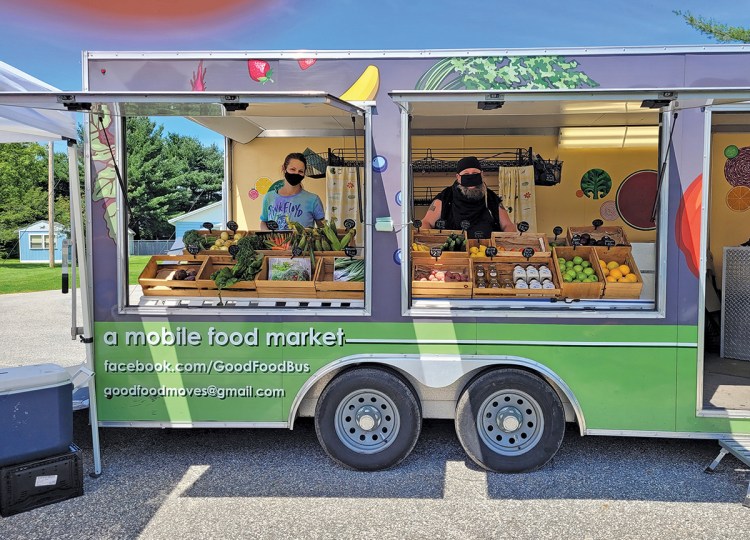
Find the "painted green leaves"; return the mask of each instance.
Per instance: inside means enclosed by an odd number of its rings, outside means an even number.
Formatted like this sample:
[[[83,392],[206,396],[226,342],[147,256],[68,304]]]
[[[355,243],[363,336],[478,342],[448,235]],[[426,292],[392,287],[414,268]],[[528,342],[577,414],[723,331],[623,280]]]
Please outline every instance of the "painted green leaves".
[[[581,177],[581,189],[586,197],[594,199],[594,200],[605,197],[610,191],[612,187],[612,180],[609,174],[605,171],[601,169],[590,169]]]
[[[467,89],[471,90],[512,89],[566,89],[599,86],[583,72],[577,70],[578,62],[574,60],[568,60],[560,56],[520,56],[518,57],[460,57],[446,58],[439,61],[422,75],[415,86],[416,90],[450,90]]]

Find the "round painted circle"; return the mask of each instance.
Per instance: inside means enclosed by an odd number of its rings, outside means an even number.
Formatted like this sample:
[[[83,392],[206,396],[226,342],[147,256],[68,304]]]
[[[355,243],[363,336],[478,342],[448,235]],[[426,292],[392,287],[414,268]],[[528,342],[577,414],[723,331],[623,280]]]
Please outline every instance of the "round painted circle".
[[[655,230],[655,223],[650,219],[657,192],[657,172],[653,170],[643,170],[632,173],[624,179],[617,191],[615,199],[618,214],[627,225],[639,230]]]
[[[600,210],[600,214],[602,218],[606,221],[612,221],[618,219],[619,216],[616,203],[613,201],[607,201],[601,204]]]
[[[257,189],[253,188],[254,189],[249,190],[248,195],[251,200],[254,200],[258,198],[259,197],[259,193]]]
[[[402,206],[402,201],[403,203],[402,196],[402,192],[400,191],[398,191],[395,196],[395,201],[398,206]]]
[[[581,198],[585,197],[583,191],[579,189],[579,190],[576,191],[576,197]]]
[[[394,251],[393,255],[393,259],[395,264],[400,265],[402,264],[402,249],[398,249]]]
[[[387,169],[388,165],[388,161],[385,157],[380,155],[375,155],[372,160],[372,167],[374,172],[383,172]]]
[[[730,145],[725,148],[723,153],[726,158],[731,159],[735,157],[739,154],[739,148],[735,145]]]
[[[733,186],[750,186],[750,147],[742,147],[734,158],[726,160],[724,171],[725,179]]]

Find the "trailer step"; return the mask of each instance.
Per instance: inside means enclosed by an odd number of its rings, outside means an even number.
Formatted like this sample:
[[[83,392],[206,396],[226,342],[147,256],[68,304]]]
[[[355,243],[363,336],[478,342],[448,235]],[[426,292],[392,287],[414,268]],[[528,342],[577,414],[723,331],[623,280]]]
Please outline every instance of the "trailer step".
[[[706,469],[705,472],[712,473],[727,454],[730,453],[746,465],[750,466],[750,437],[733,437],[718,440],[721,449],[718,455]],[[748,491],[742,504],[750,509],[750,481],[748,485]]]

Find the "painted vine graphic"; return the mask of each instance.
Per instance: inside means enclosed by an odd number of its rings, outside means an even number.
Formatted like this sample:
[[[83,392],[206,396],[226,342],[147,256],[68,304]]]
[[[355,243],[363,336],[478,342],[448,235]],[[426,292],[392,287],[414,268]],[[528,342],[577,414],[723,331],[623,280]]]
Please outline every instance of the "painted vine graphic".
[[[111,115],[107,106],[102,106],[102,114],[97,117],[93,117],[89,124],[91,147],[92,174],[94,175],[94,188],[92,194],[93,202],[103,201],[104,215],[110,238],[116,241],[117,233],[117,205],[115,204],[117,188],[115,167],[113,157],[115,138]]]

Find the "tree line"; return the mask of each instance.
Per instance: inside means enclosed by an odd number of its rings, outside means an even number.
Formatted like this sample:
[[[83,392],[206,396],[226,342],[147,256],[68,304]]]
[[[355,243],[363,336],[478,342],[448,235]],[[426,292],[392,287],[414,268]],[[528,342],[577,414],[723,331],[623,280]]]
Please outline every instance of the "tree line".
[[[224,163],[223,152],[215,145],[205,146],[197,138],[164,131],[164,127],[145,117],[128,118],[126,127],[128,199],[130,210],[129,228],[135,231],[135,239],[163,239],[173,237],[174,228],[166,221],[175,216],[220,200]],[[0,143],[0,258],[18,258],[18,230],[39,220],[47,220],[48,159],[47,146],[35,143]],[[69,228],[70,224],[69,206],[70,190],[67,154],[60,151],[54,155],[55,221]],[[82,161],[79,157],[79,172],[82,181],[84,172]],[[82,145],[82,130],[79,126],[79,145]]]

